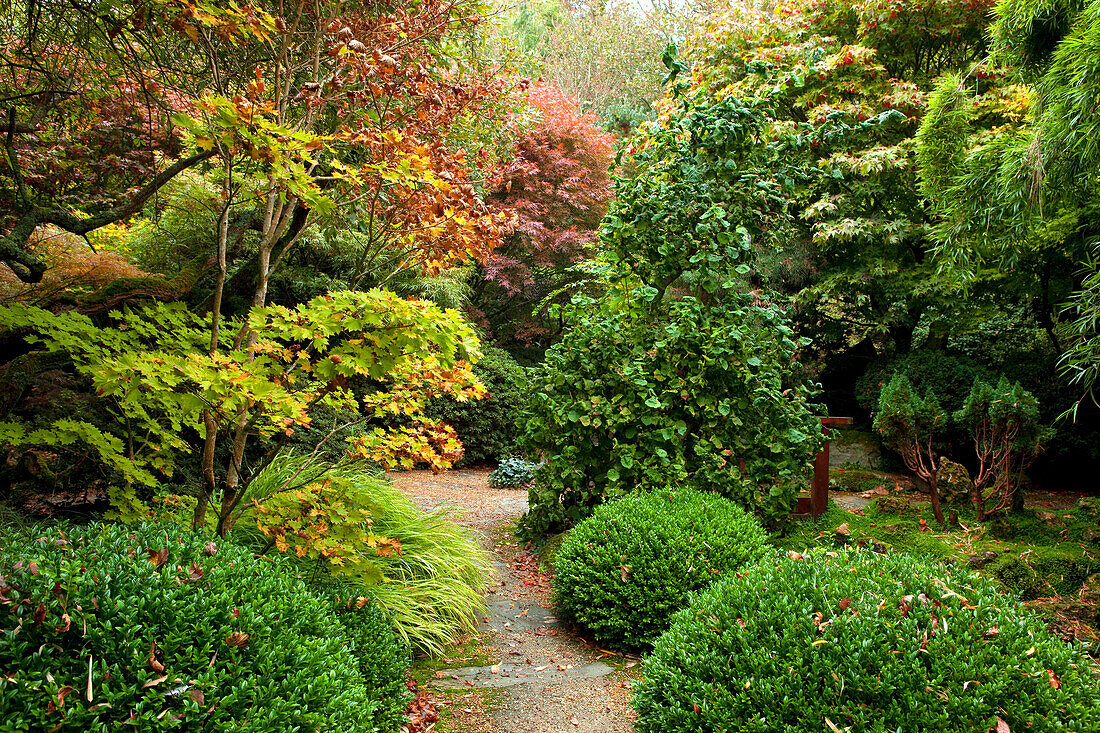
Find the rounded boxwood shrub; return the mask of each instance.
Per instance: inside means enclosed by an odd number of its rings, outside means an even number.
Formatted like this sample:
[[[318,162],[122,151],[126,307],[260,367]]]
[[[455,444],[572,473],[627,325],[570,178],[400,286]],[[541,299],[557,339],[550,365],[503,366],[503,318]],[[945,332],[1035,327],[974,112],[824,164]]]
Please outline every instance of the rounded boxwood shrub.
[[[3,731],[59,731],[176,730],[275,732],[298,730],[368,733],[395,730],[408,698],[403,682],[408,659],[372,603],[343,605],[339,619],[332,606],[291,575],[284,563],[263,558],[225,541],[163,525],[95,525],[66,531],[53,529],[35,538],[8,538],[0,549],[0,707]]]
[[[937,565],[932,560],[902,554],[880,555],[864,550],[778,556],[712,585],[677,616],[646,662],[645,677],[633,700],[639,716],[635,730],[641,733],[703,731],[867,732],[900,731],[1002,731],[998,718],[1013,731],[1096,731],[1100,725],[1100,685],[1085,655],[1051,636],[1040,619],[997,591],[993,583],[969,571]]]
[[[671,615],[685,605],[689,594],[738,569],[763,554],[766,535],[757,519],[726,498],[690,489],[631,495],[599,506],[591,516],[576,525],[555,556],[554,600],[560,617],[586,627],[600,643],[623,648],[647,647],[667,628]]]

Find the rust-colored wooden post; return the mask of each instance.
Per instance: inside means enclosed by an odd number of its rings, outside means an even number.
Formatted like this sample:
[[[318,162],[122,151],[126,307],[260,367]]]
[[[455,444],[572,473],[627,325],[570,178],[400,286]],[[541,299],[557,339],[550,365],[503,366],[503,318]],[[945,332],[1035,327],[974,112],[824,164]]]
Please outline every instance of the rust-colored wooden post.
[[[813,518],[816,519],[827,510],[829,475],[830,432],[828,426],[833,425],[850,425],[854,423],[854,419],[849,417],[820,417],[822,431],[825,441],[821,451],[816,455],[814,463],[814,474],[810,497],[810,511]]]

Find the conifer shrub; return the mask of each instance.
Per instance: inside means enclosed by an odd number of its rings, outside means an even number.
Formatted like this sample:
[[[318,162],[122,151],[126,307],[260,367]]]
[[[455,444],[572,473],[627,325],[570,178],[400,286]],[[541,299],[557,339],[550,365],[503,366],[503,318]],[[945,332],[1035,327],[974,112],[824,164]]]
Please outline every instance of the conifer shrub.
[[[599,643],[624,648],[646,648],[667,628],[671,615],[685,605],[689,594],[735,571],[763,554],[766,535],[758,520],[725,497],[689,489],[631,495],[602,505],[573,529],[556,553],[554,600],[560,617],[588,629]]]
[[[396,730],[408,696],[403,684],[408,654],[395,640],[380,611],[367,601],[341,604],[339,619],[332,604],[313,592],[279,560],[260,558],[233,543],[163,525],[100,525],[47,532],[5,541],[0,550],[0,705],[5,731],[57,731],[184,730],[276,732],[299,730],[365,733]]]
[[[646,663],[645,679],[635,694],[638,733],[702,731],[868,732],[875,731],[1096,731],[1100,698],[1097,676],[1084,654],[1050,635],[1040,618],[1021,607],[1016,599],[999,594],[992,581],[965,570],[904,554],[879,555],[869,550],[777,555],[714,584],[677,615]]]

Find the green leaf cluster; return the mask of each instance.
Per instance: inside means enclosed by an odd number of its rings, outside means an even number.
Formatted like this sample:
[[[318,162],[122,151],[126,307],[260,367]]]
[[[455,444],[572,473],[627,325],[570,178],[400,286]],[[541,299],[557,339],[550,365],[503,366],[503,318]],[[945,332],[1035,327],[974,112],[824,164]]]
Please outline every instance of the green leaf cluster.
[[[488,484],[495,488],[517,488],[529,485],[534,479],[539,463],[526,460],[520,457],[510,457],[504,459],[488,476]]]
[[[208,352],[209,324],[181,304],[151,304],[112,313],[108,327],[72,310],[59,314],[23,304],[0,307],[0,316],[8,330],[18,332],[30,343],[52,353],[66,354],[99,395],[114,403],[120,436],[91,423],[62,418],[46,428],[29,429],[16,420],[0,424],[0,440],[12,446],[88,443],[120,477],[122,486],[113,503],[121,518],[131,520],[143,514],[133,488],[155,486],[161,477],[170,476],[180,456],[194,450],[190,436],[205,434],[208,415],[223,432],[242,431],[270,441],[311,423],[310,408],[320,406],[374,420],[394,414],[417,417],[432,392],[451,393],[466,398],[481,388],[460,362],[480,358],[476,337],[456,311],[442,311],[428,302],[404,299],[385,291],[343,291],[317,297],[296,307],[273,306],[252,309],[246,324],[257,336],[244,342],[222,339],[220,350]],[[371,457],[385,457],[391,434],[376,423],[371,431],[357,431]],[[370,379],[377,387],[362,401],[347,385],[350,378]],[[242,333],[243,322],[228,320],[220,326],[227,331]],[[281,443],[269,443],[273,456]],[[240,465],[227,470],[240,473]]]

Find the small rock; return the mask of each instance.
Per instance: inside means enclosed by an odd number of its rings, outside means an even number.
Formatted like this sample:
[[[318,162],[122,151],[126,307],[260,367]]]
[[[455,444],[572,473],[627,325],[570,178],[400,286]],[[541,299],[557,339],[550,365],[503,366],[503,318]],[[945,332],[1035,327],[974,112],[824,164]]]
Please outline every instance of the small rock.
[[[996,552],[988,551],[984,551],[984,552],[973,554],[968,557],[969,566],[975,569],[979,569],[985,567],[999,556]]]
[[[1037,517],[1049,526],[1064,526],[1064,521],[1057,513],[1041,510],[1036,510],[1035,512]]]
[[[835,539],[838,544],[847,544],[850,538],[850,529],[848,523],[843,523],[836,528],[835,533]]]
[[[903,515],[913,511],[909,501],[901,496],[895,495],[891,495],[879,498],[876,502],[876,507],[879,513]]]

